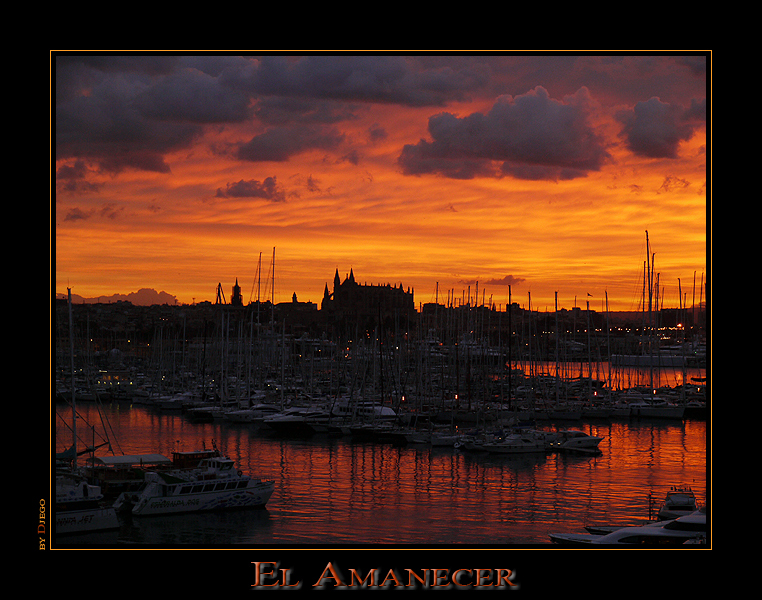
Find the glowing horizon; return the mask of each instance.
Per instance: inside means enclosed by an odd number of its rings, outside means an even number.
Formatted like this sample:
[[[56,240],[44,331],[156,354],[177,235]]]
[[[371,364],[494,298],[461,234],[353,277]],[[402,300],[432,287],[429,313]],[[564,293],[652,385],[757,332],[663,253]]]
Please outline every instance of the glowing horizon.
[[[510,281],[512,301],[552,310],[556,292],[560,309],[589,302],[598,311],[607,293],[610,310],[634,310],[639,300],[647,230],[666,307],[679,306],[678,278],[689,307],[693,302],[693,280],[707,282],[707,195],[706,56],[323,56],[319,57],[153,56],[85,56],[51,56],[56,179],[53,194],[55,293],[72,292],[87,298],[125,294],[147,287],[173,295],[179,303],[214,301],[218,282],[228,296],[237,278],[246,303],[255,285],[260,254],[264,281],[275,248],[275,302],[297,299],[320,304],[325,285],[353,270],[359,283],[400,284],[415,291],[415,306],[433,301],[438,286],[440,303],[479,282],[480,298],[505,307]],[[696,289],[695,302],[707,294]]]

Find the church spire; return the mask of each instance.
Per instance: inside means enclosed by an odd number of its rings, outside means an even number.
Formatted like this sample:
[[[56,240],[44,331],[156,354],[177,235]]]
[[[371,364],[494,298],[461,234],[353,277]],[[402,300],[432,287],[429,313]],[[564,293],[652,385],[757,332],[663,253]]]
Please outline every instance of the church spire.
[[[243,298],[241,293],[241,289],[238,282],[237,277],[235,284],[233,287],[233,292],[231,300],[231,304],[235,306],[243,306]]]

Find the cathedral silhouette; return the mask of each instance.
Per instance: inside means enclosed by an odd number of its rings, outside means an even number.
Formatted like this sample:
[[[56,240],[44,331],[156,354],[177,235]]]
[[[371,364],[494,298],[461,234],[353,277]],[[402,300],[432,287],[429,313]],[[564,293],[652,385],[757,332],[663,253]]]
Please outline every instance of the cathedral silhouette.
[[[325,286],[321,309],[338,317],[375,317],[400,316],[415,313],[414,292],[409,289],[405,291],[400,282],[399,286],[357,284],[352,268],[342,283],[337,267],[333,282],[333,292],[330,293],[327,282]]]

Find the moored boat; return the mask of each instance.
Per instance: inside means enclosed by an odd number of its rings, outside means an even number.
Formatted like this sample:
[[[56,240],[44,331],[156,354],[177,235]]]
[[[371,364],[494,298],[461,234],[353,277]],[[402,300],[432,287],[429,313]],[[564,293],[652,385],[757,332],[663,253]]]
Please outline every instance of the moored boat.
[[[76,428],[77,416],[75,392],[72,388],[72,445],[69,450],[56,454],[56,461],[63,465],[68,464],[66,471],[56,474],[55,485],[55,535],[69,534],[112,529],[118,528],[119,524],[114,509],[104,505],[104,499],[99,486],[90,484],[78,474],[77,461],[78,454]],[[68,290],[69,326],[71,369],[71,382],[75,382],[74,356],[71,289]]]
[[[495,454],[539,453],[543,453],[547,452],[549,448],[545,436],[535,432],[524,432],[511,434],[489,442],[484,443],[483,447],[487,452]]]
[[[186,410],[186,416],[192,423],[210,423],[224,418],[225,410],[221,406],[195,406]]]
[[[657,513],[657,520],[666,520],[673,519],[690,514],[698,510],[698,503],[695,494],[690,487],[683,485],[681,486],[673,486],[667,493],[664,500]]]
[[[234,462],[229,458],[219,455],[203,459],[197,468],[150,472],[146,474],[144,486],[136,493],[122,493],[113,505],[117,511],[128,511],[134,516],[151,516],[192,512],[264,507],[274,491],[274,481],[253,478],[234,468]]]
[[[455,433],[451,433],[440,431],[431,431],[431,443],[432,447],[446,447],[453,448],[457,442],[461,439],[462,435]]]
[[[468,452],[487,452],[486,444],[493,442],[496,438],[497,434],[493,433],[479,432],[474,433],[467,433],[462,435],[459,440],[455,443],[454,448]]]
[[[279,413],[280,411],[275,405],[260,403],[247,408],[228,411],[224,414],[224,420],[231,423],[246,423],[251,424],[262,423],[264,419]]]
[[[388,406],[384,406],[379,403],[364,400],[356,401],[351,401],[347,398],[342,398],[335,403],[331,409],[331,415],[334,417],[350,419],[354,421],[365,422],[394,422],[398,420],[398,416],[395,410]]]
[[[349,425],[349,430],[350,434],[353,438],[362,440],[381,441],[385,440],[398,441],[403,441],[403,438],[397,434],[397,429],[391,421],[382,422],[370,422],[353,424]]]
[[[651,398],[629,403],[631,418],[681,419],[682,419],[685,412],[685,407],[667,401],[659,398]]]
[[[95,456],[87,459],[85,467],[81,471],[83,476],[92,484],[100,487],[104,497],[113,500],[124,491],[135,491],[143,484],[146,471],[172,467],[172,461],[163,455],[159,454],[141,454],[137,455]]]
[[[55,535],[60,535],[117,529],[119,525],[115,510],[111,507],[103,505],[103,495],[99,486],[89,484],[82,478],[69,474],[56,476],[55,517]]]
[[[603,438],[598,436],[593,436],[578,430],[562,430],[557,433],[556,439],[550,442],[550,448],[554,450],[567,451],[573,451],[590,453],[599,451],[598,447]]]
[[[610,417],[614,414],[614,410],[612,406],[608,406],[601,403],[592,403],[592,402],[583,406],[581,412],[581,417],[587,419],[605,419]]]
[[[401,432],[405,443],[412,445],[429,444],[431,441],[431,432],[423,430],[410,429],[405,431]]]
[[[671,547],[697,543],[706,544],[707,534],[706,511],[699,510],[675,519],[651,523],[641,526],[622,527],[608,533],[550,533],[549,537],[553,543],[567,546],[614,546],[637,547]]]
[[[319,408],[301,407],[292,407],[282,412],[274,414],[263,419],[262,425],[277,433],[287,435],[311,435],[317,432],[317,425],[321,424],[325,424],[326,432],[330,414],[327,411]]]

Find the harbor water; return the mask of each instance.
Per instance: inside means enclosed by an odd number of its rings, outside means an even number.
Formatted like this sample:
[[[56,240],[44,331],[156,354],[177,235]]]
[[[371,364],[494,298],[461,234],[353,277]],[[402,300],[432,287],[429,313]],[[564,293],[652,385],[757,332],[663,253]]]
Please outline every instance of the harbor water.
[[[52,540],[56,548],[85,548],[326,547],[345,548],[374,546],[492,547],[550,546],[549,532],[581,532],[587,524],[629,524],[647,519],[672,485],[690,485],[702,505],[707,502],[708,421],[704,420],[610,420],[537,423],[540,429],[578,429],[603,438],[598,456],[561,453],[516,456],[470,453],[459,449],[375,442],[318,434],[306,439],[290,439],[253,426],[225,422],[193,423],[181,412],[164,412],[149,406],[118,402],[100,405],[90,402],[77,404],[79,437],[88,442],[88,426],[107,431],[114,454],[162,454],[170,458],[173,451],[189,451],[216,446],[246,474],[275,481],[275,490],[265,509],[158,517],[122,517],[119,530],[71,536]],[[71,407],[56,405],[56,450],[62,451],[70,442]],[[105,446],[97,454],[108,454]]]

